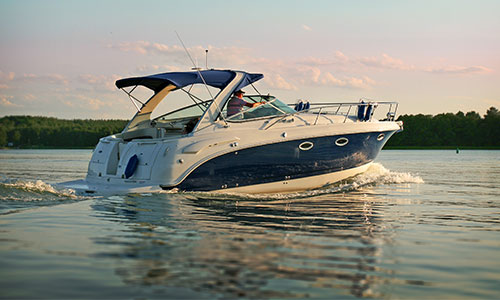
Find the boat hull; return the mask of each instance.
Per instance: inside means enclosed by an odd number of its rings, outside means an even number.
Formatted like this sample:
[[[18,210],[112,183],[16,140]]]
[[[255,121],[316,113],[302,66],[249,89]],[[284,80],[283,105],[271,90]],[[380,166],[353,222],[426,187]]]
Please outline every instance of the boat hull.
[[[119,171],[108,174],[109,165],[113,163],[111,154],[101,164],[101,156],[116,148],[112,142],[101,143],[93,158],[89,167],[89,175],[86,180],[63,183],[62,187],[74,189],[78,194],[99,194],[99,195],[155,192],[163,190],[232,192],[249,193],[265,193],[288,192],[318,188],[356,175],[365,171],[376,157],[386,142],[399,129],[395,128],[345,134],[334,133],[316,137],[278,140],[257,145],[252,143],[252,138],[238,141],[249,146],[238,145],[234,142],[228,144],[213,141],[195,151],[191,148],[199,144],[186,141],[183,145],[179,145],[175,151],[169,150],[173,147],[171,143],[145,142],[129,143],[118,165],[118,169],[123,169],[132,154],[137,153],[144,158],[131,178],[127,178]],[[175,176],[163,177],[156,174],[184,166],[188,167],[187,171],[179,170]],[[228,150],[218,152],[220,147]]]
[[[233,188],[221,189],[214,192],[235,193],[241,193],[254,194],[263,193],[261,194],[270,193],[288,193],[297,191],[301,191],[324,187],[329,185],[357,175],[363,173],[371,166],[372,162],[370,162],[364,165],[346,170],[343,170],[321,175],[312,176],[294,179],[289,179],[280,181]]]
[[[326,184],[330,184],[363,172],[367,169],[370,163],[374,160],[385,143],[395,131],[387,131],[383,132],[372,132],[318,137],[306,139],[295,140],[265,145],[234,151],[214,158],[199,166],[186,177],[176,188],[188,191],[234,191],[256,193],[302,190],[320,187]],[[163,187],[168,189],[173,187]]]

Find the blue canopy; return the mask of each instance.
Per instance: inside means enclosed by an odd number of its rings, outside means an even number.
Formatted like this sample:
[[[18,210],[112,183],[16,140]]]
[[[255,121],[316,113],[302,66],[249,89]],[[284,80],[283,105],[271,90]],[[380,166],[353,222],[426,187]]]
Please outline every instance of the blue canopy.
[[[119,88],[140,85],[144,86],[152,90],[156,93],[163,89],[167,85],[172,84],[179,88],[181,88],[193,84],[202,84],[204,79],[207,85],[217,88],[223,88],[233,80],[236,74],[235,71],[227,70],[206,70],[198,72],[176,72],[164,73],[140,77],[136,77],[121,79],[116,81],[116,86]],[[254,73],[254,74],[243,72],[245,77],[235,89],[238,90],[254,82],[263,78],[263,74]],[[203,80],[200,76],[200,72],[203,77]]]

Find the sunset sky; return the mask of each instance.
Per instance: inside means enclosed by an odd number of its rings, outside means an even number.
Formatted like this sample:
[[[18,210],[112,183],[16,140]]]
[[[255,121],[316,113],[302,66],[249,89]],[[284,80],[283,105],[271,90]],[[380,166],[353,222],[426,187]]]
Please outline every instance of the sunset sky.
[[[174,71],[188,71],[193,67],[175,34],[176,30],[200,66],[205,66],[205,49],[209,49],[209,67],[263,73],[265,77],[257,86],[261,92],[270,93],[290,104],[300,98],[316,102],[358,101],[360,97],[400,102],[400,113],[415,114],[419,113],[430,114],[473,110],[483,115],[490,106],[500,107],[500,1],[257,1],[12,1],[0,0],[0,115],[35,115],[65,118],[112,118],[129,119],[136,111],[126,96],[113,85],[120,78]]]

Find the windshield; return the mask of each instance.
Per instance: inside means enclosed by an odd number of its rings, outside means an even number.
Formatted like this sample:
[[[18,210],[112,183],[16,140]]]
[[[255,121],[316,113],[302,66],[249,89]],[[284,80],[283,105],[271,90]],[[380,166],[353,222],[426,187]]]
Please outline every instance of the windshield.
[[[193,104],[165,114],[154,119],[156,121],[168,121],[178,119],[191,118],[195,117],[199,117],[203,114],[206,109],[212,102],[212,100],[207,100],[209,101],[205,101],[198,104]]]
[[[243,107],[241,112],[237,114],[231,116],[226,120],[230,121],[234,121],[249,120],[258,118],[279,116],[287,114],[292,114],[296,112],[293,109],[273,96],[250,95],[252,96],[244,96],[243,98],[246,102],[251,103],[265,103],[255,107],[251,108]],[[226,109],[222,112],[227,116],[227,111]]]
[[[295,113],[295,110],[286,104],[282,102],[273,96],[250,95],[243,98],[247,103],[264,103],[264,104],[251,108],[246,107],[239,113],[233,116],[227,117],[227,109],[225,108],[222,113],[228,121],[234,121],[249,120],[266,117],[281,116],[287,114],[291,114]],[[203,114],[207,107],[212,104],[212,100],[208,100],[199,103],[190,105],[168,113],[155,118],[154,121],[160,123],[169,122],[182,119],[199,117]]]

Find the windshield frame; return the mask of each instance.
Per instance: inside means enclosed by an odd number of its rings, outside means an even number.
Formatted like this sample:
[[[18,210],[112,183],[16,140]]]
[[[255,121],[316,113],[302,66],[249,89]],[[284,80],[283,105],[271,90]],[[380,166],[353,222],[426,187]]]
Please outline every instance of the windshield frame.
[[[206,108],[203,112],[200,106],[201,105],[202,105],[207,108],[212,104],[213,100],[204,100],[206,101],[196,103],[168,112],[153,119],[151,120],[154,121],[162,121],[162,122],[187,118],[201,117],[205,112]],[[181,112],[182,111],[187,110],[195,107],[199,108],[199,115],[191,115],[181,116],[169,119],[161,119],[170,115]]]

